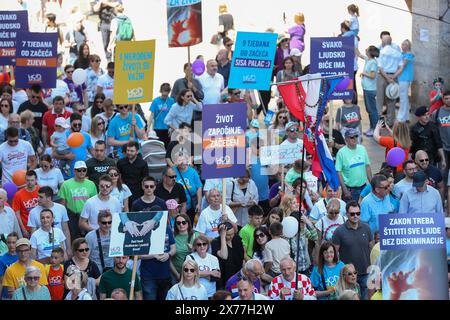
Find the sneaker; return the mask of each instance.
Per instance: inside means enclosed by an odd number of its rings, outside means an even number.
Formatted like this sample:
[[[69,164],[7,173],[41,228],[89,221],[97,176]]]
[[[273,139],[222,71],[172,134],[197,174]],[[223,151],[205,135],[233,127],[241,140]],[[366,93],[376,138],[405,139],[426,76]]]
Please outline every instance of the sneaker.
[[[367,137],[373,137],[374,133],[374,130],[372,129],[370,129],[366,131],[365,134]]]

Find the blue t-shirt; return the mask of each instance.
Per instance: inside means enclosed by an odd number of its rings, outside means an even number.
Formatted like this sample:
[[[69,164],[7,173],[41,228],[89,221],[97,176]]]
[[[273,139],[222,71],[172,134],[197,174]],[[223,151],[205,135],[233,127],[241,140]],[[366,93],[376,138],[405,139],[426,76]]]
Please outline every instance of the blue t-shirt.
[[[404,60],[408,60],[408,62],[404,68],[402,72],[398,77],[399,82],[400,81],[407,81],[412,82],[414,78],[414,55],[415,54],[402,52],[402,59]]]
[[[363,90],[370,91],[376,91],[377,76],[378,67],[377,62],[375,59],[367,59],[365,63],[364,70],[364,72],[370,74],[371,72],[375,72],[375,76],[376,76],[373,80],[365,76],[363,77],[362,78],[361,85],[362,83]]]
[[[56,149],[58,152],[69,151],[69,147],[67,143],[67,131],[61,132],[56,131],[52,134],[51,138],[53,138],[57,146]]]
[[[446,239],[446,245],[447,259],[449,259],[450,257],[450,239]],[[450,265],[450,260],[448,260],[448,265]]]
[[[154,201],[151,203],[147,203],[142,200],[140,196],[138,199],[134,200],[131,207],[133,212],[137,212],[144,211],[142,212],[149,211],[163,211],[167,210],[167,205],[166,207],[165,201],[158,197],[155,197]],[[157,210],[153,207],[158,206],[161,208]]]
[[[71,171],[70,169],[71,174],[72,175],[68,176],[63,171],[63,176],[65,180],[66,180],[73,177],[74,175],[74,166],[77,161],[85,161],[87,160],[88,152],[89,149],[93,148],[91,140],[91,137],[86,132],[82,131],[79,132],[83,134],[84,139],[83,143],[80,147],[74,148],[70,147],[68,151],[72,153],[75,155],[75,159],[69,163],[71,163]],[[69,137],[69,135],[73,132],[69,131],[66,131],[66,136]]]
[[[154,125],[154,129],[157,130],[166,130],[169,128],[164,122],[164,120],[167,115],[168,114],[171,107],[175,102],[173,98],[169,97],[165,100],[164,100],[160,97],[156,97],[152,102],[150,107],[150,111],[153,113]]]
[[[340,261],[332,268],[331,268],[325,264],[323,268],[323,272],[326,288],[324,288],[322,277],[319,272],[317,266],[314,267],[311,274],[310,279],[313,286],[316,291],[325,291],[332,287],[336,287],[339,279],[341,269],[344,267],[344,262]],[[329,295],[331,296],[318,298],[320,300],[335,300],[336,298],[335,293]]]
[[[7,268],[18,260],[18,256],[16,255],[10,255],[7,251],[4,255],[0,256],[0,276],[4,276],[5,273]],[[1,293],[2,294],[2,298],[8,298],[8,289],[5,287],[3,287],[3,289]]]
[[[177,175],[176,182],[182,185],[185,190],[187,201],[186,208],[189,209],[192,207],[191,197],[196,198],[197,196],[197,190],[203,186],[199,176],[196,170],[191,167],[188,167],[187,171],[180,174],[180,170],[177,168],[174,169]],[[181,177],[182,175],[184,179],[184,184]]]
[[[107,133],[107,138],[111,137],[119,141],[125,141],[129,140],[130,136],[131,128],[132,114],[133,113],[129,112],[127,117],[124,119],[119,115],[116,116],[110,121]],[[138,114],[135,114],[136,124],[139,129],[145,128],[141,118]],[[122,158],[123,156],[121,147],[115,146],[114,149],[118,151],[118,155]],[[136,130],[134,133],[134,139],[137,140]]]
[[[261,171],[263,167],[262,166],[259,157],[255,162],[251,162],[251,175],[252,179],[255,183],[258,189],[259,201],[269,200],[269,176],[267,175],[263,175]]]
[[[400,203],[398,198],[391,194],[389,194],[389,198],[392,205],[394,206],[395,212],[398,212]],[[366,196],[371,192],[372,192],[372,187],[370,183],[369,182],[361,192],[360,196],[362,199]]]
[[[161,262],[156,259],[150,259],[141,261],[140,270],[141,279],[167,279],[171,277],[170,270],[170,259],[164,262]],[[170,246],[175,244],[173,233],[169,226],[166,226],[166,232],[164,252],[166,253],[170,251]]]

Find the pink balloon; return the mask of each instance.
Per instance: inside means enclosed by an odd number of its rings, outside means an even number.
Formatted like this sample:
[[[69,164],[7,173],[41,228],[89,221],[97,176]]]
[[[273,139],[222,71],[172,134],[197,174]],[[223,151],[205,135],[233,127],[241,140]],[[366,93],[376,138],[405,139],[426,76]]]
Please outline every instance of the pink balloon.
[[[344,77],[339,83],[336,87],[336,91],[343,91],[347,90],[351,80],[349,77]]]
[[[405,159],[405,153],[403,149],[399,147],[394,147],[396,148],[392,148],[388,153],[386,157],[386,161],[389,166],[396,167],[403,163]]]
[[[199,60],[195,60],[192,65],[192,70],[195,75],[199,76],[203,74],[205,70],[205,65],[203,61],[198,59]]]

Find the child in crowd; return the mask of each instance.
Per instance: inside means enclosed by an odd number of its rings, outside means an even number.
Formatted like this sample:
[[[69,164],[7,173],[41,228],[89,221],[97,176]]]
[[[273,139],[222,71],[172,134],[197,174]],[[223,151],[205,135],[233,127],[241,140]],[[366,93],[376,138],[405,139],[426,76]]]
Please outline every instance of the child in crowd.
[[[347,8],[350,18],[348,22],[348,27],[349,25],[350,30],[354,35],[356,37],[358,36],[359,30],[359,22],[358,17],[359,19],[359,8],[356,4],[352,4],[347,7]]]
[[[176,101],[171,97],[169,95],[171,91],[171,87],[169,83],[163,83],[160,87],[160,91],[161,95],[153,100],[150,107],[151,114],[149,120],[148,124],[154,123],[153,128],[160,140],[164,142],[165,146],[167,147],[170,141],[168,130],[168,126],[163,122],[168,113],[171,107]]]
[[[344,99],[343,102],[344,104],[337,110],[336,115],[336,124],[337,128],[341,133],[344,137],[346,131],[352,128],[357,129],[359,133],[358,138],[358,144],[361,144],[362,140],[361,131],[362,133],[362,119],[360,111],[360,107],[358,105],[354,105],[350,99]]]
[[[62,155],[66,155],[69,151],[69,147],[67,143],[67,138],[66,131],[70,126],[67,122],[65,118],[59,116],[55,121],[55,131],[50,138],[50,144],[56,152],[57,154]],[[60,165],[60,169],[64,171],[66,175],[70,176],[70,172],[71,164],[69,160],[60,159],[59,163]]]
[[[241,237],[242,241],[246,254],[245,260],[252,259],[253,255],[254,233],[255,229],[261,226],[263,219],[264,213],[261,207],[257,205],[252,205],[254,206],[249,207],[248,211],[249,219],[249,223],[247,224],[240,230],[239,235]]]
[[[264,259],[264,264],[265,272],[271,276],[275,277],[281,274],[280,265],[281,260],[285,257],[289,256],[290,252],[290,246],[288,241],[282,238],[283,230],[283,226],[280,222],[275,222],[270,225],[269,232],[272,238],[269,242],[266,243],[263,253]]]
[[[64,251],[61,247],[57,247],[52,250],[50,258],[50,264],[45,265],[46,276],[48,281],[48,285],[47,286],[51,296],[51,300],[63,300],[64,290],[65,289],[64,282],[64,268],[62,263],[64,262]]]
[[[433,90],[431,90],[429,94],[430,102],[430,107],[429,114],[431,115],[434,111],[438,109],[444,105],[442,93],[444,92],[444,80],[440,77],[437,78],[433,80]]]

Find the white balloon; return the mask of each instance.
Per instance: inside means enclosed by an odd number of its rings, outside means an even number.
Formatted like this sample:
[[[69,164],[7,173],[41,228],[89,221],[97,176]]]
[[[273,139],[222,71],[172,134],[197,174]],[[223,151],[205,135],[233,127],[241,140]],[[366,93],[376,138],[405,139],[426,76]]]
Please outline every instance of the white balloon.
[[[295,236],[297,234],[299,225],[298,220],[295,218],[290,216],[288,217],[287,217],[282,220],[283,230],[283,235],[287,238],[291,238]]]
[[[86,82],[87,78],[87,74],[85,70],[80,68],[78,68],[73,72],[72,79],[76,85],[81,85]]]

